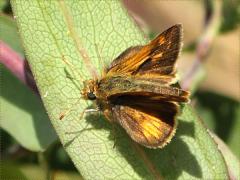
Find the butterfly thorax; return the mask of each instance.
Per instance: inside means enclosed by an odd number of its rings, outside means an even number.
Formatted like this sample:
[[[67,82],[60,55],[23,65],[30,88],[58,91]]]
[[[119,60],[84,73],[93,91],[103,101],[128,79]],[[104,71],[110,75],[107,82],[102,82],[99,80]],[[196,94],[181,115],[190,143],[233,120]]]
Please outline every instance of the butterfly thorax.
[[[83,98],[87,100],[90,100],[95,101],[96,104],[99,110],[104,114],[107,119],[111,122],[113,121],[111,109],[111,102],[106,99],[105,94],[100,91],[99,92],[99,87],[101,83],[101,80],[92,80],[92,79],[84,82],[84,87],[81,93]],[[107,88],[106,91],[108,91]]]

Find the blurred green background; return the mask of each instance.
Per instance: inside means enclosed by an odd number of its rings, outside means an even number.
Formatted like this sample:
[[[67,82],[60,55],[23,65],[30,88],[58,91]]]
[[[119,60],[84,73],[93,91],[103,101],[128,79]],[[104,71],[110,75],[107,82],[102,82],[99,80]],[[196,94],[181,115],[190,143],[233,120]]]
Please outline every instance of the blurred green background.
[[[238,1],[230,0],[232,1],[224,0],[220,7],[220,14],[216,13],[217,4],[210,1],[171,1],[137,2],[136,0],[130,1],[124,0],[123,4],[129,10],[129,14],[136,20],[136,22],[150,38],[172,25],[179,22],[183,24],[184,28],[184,48],[179,61],[179,72],[182,84],[186,79],[190,81],[185,87],[192,90],[192,104],[206,126],[218,135],[228,146],[235,155],[240,159],[240,145],[239,141],[240,133],[240,71],[239,36],[240,6]],[[55,177],[61,179],[81,179],[81,177],[75,168],[59,141],[48,119],[43,106],[39,97],[23,84],[1,64],[1,82],[0,86],[1,90],[1,109],[0,113],[1,121],[1,163],[4,164],[1,176],[10,179],[16,177],[22,177],[22,179],[39,179],[46,177],[50,174]],[[24,58],[25,56],[14,19],[9,1],[5,0],[0,0],[0,40],[7,44]],[[199,56],[198,52],[202,50],[200,45],[207,42],[207,46],[206,52]],[[196,58],[199,63],[193,72],[189,72],[190,75],[186,74],[196,63]],[[209,28],[213,15],[216,24]]]

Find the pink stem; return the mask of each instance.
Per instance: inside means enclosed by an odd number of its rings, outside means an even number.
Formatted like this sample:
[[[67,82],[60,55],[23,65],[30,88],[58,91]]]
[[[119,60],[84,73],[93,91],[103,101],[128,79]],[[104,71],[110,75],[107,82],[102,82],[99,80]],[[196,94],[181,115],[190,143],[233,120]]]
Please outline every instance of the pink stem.
[[[38,91],[33,77],[30,69],[27,62],[16,52],[4,42],[0,40],[0,63],[1,63],[13,74],[22,82],[29,87],[35,92],[38,93]]]
[[[189,71],[186,72],[185,75],[180,83],[182,88],[186,90],[189,90],[191,87],[191,85],[194,80],[197,73],[201,67],[213,44],[213,41],[217,34],[219,27],[220,27],[221,17],[222,2],[220,1],[213,1],[214,4],[213,4],[215,8],[211,18],[208,20],[206,28],[202,36],[197,45],[195,59],[193,64],[192,67],[190,67]]]

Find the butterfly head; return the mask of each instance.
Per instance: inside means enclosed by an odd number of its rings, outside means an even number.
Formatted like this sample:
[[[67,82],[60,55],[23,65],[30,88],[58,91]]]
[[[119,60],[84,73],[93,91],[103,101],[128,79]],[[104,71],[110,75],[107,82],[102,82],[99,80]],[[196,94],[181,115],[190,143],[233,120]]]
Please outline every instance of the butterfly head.
[[[84,87],[81,93],[82,97],[87,100],[95,100],[96,98],[96,93],[97,81],[93,80],[88,80],[83,82],[84,86]]]

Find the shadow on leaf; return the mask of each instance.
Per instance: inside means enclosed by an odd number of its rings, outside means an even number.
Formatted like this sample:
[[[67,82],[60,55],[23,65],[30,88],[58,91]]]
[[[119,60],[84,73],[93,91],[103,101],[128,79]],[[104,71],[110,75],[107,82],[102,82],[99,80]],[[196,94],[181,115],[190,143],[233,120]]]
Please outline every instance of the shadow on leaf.
[[[195,131],[193,123],[186,122],[180,118],[176,135],[170,143],[170,144],[162,149],[150,149],[139,145],[141,151],[145,152],[149,162],[153,165],[158,173],[165,178],[176,179],[185,171],[187,173],[196,178],[202,178],[202,171],[200,166],[194,155],[190,151],[187,144],[181,139],[181,136],[186,136],[194,138]],[[87,122],[91,124],[93,128],[89,128],[78,131],[76,137],[71,140],[66,144],[68,145],[73,141],[80,136],[81,132],[86,130],[97,129],[102,129],[110,131],[109,140],[113,142],[113,146],[112,148],[117,150],[127,161],[138,174],[143,178],[156,178],[156,176],[151,172],[149,170],[144,159],[136,149],[133,145],[132,141],[121,126],[117,125],[112,125],[102,116],[98,116],[91,114],[86,117]],[[115,128],[112,127],[115,126]]]

